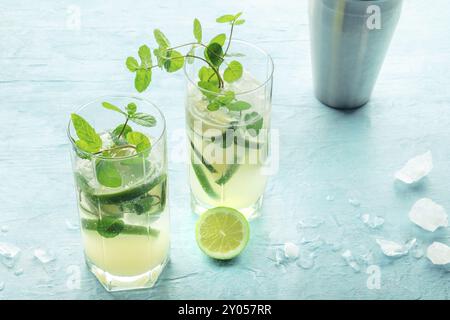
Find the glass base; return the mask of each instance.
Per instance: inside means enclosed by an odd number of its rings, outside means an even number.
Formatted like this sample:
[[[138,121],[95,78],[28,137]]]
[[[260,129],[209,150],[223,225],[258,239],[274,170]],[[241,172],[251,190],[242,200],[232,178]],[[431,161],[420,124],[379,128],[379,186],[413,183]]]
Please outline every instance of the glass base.
[[[111,274],[101,269],[86,259],[86,263],[88,268],[91,272],[105,289],[110,292],[115,292],[119,291],[132,290],[147,289],[153,287],[156,283],[160,275],[169,261],[168,256],[165,261],[151,270],[143,274],[135,276],[119,276]]]
[[[260,210],[262,206],[263,200],[263,194],[252,206],[243,208],[233,208],[241,212],[246,217],[248,221],[252,220],[260,216],[261,213]],[[191,207],[192,211],[198,215],[200,215],[209,209],[213,208],[215,206],[212,206],[205,204],[199,200],[191,193]],[[223,204],[223,206],[227,207],[229,205]]]

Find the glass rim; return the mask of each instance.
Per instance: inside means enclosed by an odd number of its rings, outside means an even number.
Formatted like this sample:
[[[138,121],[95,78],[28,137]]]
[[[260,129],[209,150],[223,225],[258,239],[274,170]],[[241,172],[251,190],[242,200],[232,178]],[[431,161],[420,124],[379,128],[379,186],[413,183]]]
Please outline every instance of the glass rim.
[[[231,39],[231,45],[234,43],[240,43],[252,48],[261,53],[268,59],[270,67],[270,71],[268,76],[261,84],[254,88],[250,90],[235,93],[235,96],[245,95],[256,91],[262,88],[268,84],[273,78],[274,70],[274,63],[272,58],[270,54],[269,54],[263,49],[253,43],[238,39]],[[219,93],[207,90],[199,87],[195,81],[189,76],[187,69],[187,64],[185,63],[183,67],[185,76],[192,85],[202,92],[203,92],[217,96],[223,95],[223,93]],[[192,46],[200,46],[198,43]]]
[[[164,115],[160,109],[152,102],[144,98],[133,95],[122,95],[103,95],[96,98],[82,105],[76,109],[73,113],[78,113],[83,110],[87,108],[91,105],[106,98],[128,98],[141,101],[150,105],[158,112],[162,119],[162,130],[158,137],[156,138],[154,143],[152,142],[150,146],[144,150],[142,150],[133,155],[112,158],[108,157],[105,157],[100,154],[95,154],[81,149],[77,146],[75,142],[75,138],[71,134],[71,129],[72,119],[69,120],[67,127],[67,135],[70,142],[75,149],[91,156],[97,159],[114,161],[115,160],[123,160],[130,159],[151,151],[153,147],[159,143],[165,135],[166,131],[166,121]]]

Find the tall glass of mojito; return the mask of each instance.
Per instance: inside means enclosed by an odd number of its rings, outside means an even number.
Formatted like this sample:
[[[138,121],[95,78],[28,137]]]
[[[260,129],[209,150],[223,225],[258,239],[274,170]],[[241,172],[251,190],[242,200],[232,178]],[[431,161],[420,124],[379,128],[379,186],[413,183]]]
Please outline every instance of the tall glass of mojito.
[[[76,187],[76,195],[79,211],[81,232],[86,262],[90,270],[108,291],[153,287],[168,260],[170,243],[169,228],[169,211],[167,203],[167,165],[165,119],[158,108],[146,100],[130,97],[110,96],[88,103],[72,114],[68,129],[68,135],[72,145],[72,161]]]
[[[259,213],[268,177],[265,167],[269,157],[269,137],[273,68],[273,62],[270,56],[261,49],[249,43],[237,40],[223,41],[217,47],[213,42],[221,39],[216,38],[206,47],[202,45],[194,46],[191,52],[197,56],[205,56],[205,61],[198,59],[185,62],[185,72],[187,79],[186,121],[189,168],[189,181],[191,192],[191,205],[194,212],[200,214],[210,208],[221,206],[234,208],[242,212],[249,219],[255,218]]]

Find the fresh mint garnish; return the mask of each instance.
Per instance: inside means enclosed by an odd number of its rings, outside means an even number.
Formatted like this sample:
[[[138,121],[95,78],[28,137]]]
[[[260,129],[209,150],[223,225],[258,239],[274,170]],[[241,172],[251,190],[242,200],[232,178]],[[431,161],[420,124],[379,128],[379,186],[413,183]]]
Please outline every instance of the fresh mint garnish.
[[[230,62],[224,72],[224,80],[229,83],[235,82],[241,78],[243,73],[243,68],[242,64],[235,60]]]
[[[129,144],[137,146],[136,147],[136,151],[139,152],[145,151],[151,147],[150,141],[147,136],[139,132],[133,131],[135,132],[130,132],[126,135],[126,139]]]
[[[124,229],[125,223],[121,220],[116,218],[110,217],[105,216],[97,222],[97,232],[102,236],[106,238],[111,238],[115,237],[121,233]]]
[[[194,19],[193,28],[193,32],[194,36],[198,43],[201,43],[202,41],[202,29],[200,21],[196,18]]]
[[[102,145],[102,141],[100,137],[95,130],[85,119],[80,116],[76,114],[72,114],[71,117],[72,123],[79,140],[75,141],[76,144],[80,149],[89,153],[93,153],[97,152],[101,149]]]

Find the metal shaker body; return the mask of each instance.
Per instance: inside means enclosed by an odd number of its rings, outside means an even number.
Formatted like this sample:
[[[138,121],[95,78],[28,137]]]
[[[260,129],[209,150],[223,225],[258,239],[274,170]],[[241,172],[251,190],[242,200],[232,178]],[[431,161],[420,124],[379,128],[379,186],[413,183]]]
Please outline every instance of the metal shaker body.
[[[311,42],[311,50],[315,95],[324,104],[334,108],[347,109],[360,107],[368,102],[371,95],[400,16],[402,4],[402,0],[374,0],[370,1],[356,0],[309,0],[309,7]]]

